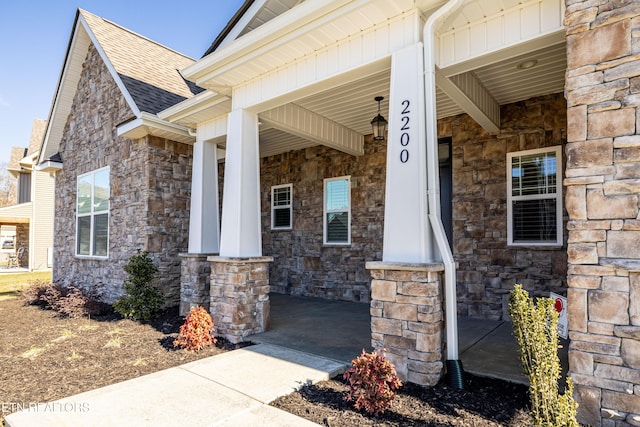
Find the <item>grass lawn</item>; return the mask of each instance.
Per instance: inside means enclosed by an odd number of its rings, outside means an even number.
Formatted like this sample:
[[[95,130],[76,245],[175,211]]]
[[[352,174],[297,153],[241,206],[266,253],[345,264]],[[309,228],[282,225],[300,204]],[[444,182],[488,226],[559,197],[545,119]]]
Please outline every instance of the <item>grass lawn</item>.
[[[0,300],[15,296],[19,290],[25,287],[36,280],[51,281],[51,272],[47,271],[43,272],[7,273],[0,273]]]

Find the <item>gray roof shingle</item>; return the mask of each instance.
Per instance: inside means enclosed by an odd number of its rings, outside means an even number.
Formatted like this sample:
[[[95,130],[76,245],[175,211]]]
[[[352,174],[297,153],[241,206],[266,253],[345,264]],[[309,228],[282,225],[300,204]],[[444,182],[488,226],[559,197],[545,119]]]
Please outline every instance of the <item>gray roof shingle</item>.
[[[195,62],[195,60],[188,57],[118,25],[112,22],[82,10],[79,11],[95,36],[99,44],[136,104],[139,110],[154,114],[167,108],[204,90],[186,81],[178,71]]]

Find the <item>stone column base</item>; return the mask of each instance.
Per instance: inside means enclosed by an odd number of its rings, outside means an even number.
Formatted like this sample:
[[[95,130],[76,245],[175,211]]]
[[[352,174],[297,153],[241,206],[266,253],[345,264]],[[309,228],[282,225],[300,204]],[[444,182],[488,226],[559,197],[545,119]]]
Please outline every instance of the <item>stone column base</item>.
[[[202,306],[208,311],[210,307],[210,295],[209,291],[210,285],[211,265],[207,258],[215,254],[200,254],[185,253],[180,254],[181,260],[180,300],[179,312],[181,316],[186,316],[192,307]]]
[[[387,357],[395,366],[401,380],[429,386],[436,385],[443,375],[444,345],[444,315],[442,289],[444,267],[441,263],[425,264],[377,262],[367,262],[365,267],[371,271],[371,325],[372,347],[378,349],[386,349]]]
[[[208,260],[211,266],[210,295],[210,309],[217,334],[223,336],[233,343],[242,342],[248,336],[266,331],[269,325],[270,310],[269,295],[269,262],[273,261],[273,257],[232,258],[216,256],[209,256]]]

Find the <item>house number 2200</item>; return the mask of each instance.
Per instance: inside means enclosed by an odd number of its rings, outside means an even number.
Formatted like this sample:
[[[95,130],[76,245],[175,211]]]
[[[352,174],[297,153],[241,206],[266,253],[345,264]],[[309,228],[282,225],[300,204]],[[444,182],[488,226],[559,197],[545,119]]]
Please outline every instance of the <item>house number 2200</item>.
[[[400,129],[401,130],[400,143],[403,148],[400,153],[400,161],[403,163],[407,163],[409,159],[409,152],[407,147],[410,141],[410,136],[408,132],[410,129],[410,115],[409,117],[410,109],[409,111],[410,101],[408,100],[403,100],[401,104],[402,104],[403,108],[401,112],[401,118],[400,120],[402,125]]]

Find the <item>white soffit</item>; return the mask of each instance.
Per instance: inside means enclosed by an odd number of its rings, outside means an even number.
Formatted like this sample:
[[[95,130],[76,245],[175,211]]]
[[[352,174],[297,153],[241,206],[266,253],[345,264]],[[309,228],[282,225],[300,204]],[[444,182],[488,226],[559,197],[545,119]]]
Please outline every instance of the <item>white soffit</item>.
[[[219,91],[224,87],[233,87],[326,47],[382,23],[386,24],[388,20],[414,8],[413,0],[332,0],[307,0],[247,34],[183,70],[183,75],[188,79],[203,87]]]

